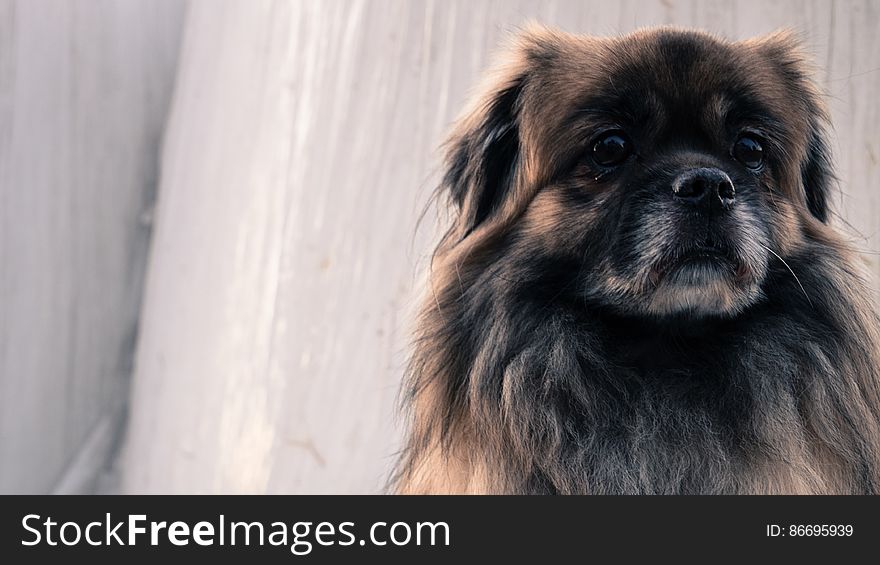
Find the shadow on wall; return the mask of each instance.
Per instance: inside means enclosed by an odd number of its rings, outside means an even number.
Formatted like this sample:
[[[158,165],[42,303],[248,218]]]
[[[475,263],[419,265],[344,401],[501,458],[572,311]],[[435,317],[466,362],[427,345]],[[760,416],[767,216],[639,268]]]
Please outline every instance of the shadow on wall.
[[[185,4],[177,0],[61,3],[44,0],[0,1],[0,462],[0,493],[88,492],[94,489],[119,439],[130,374],[149,238],[149,213],[155,197],[159,145],[174,80]]]

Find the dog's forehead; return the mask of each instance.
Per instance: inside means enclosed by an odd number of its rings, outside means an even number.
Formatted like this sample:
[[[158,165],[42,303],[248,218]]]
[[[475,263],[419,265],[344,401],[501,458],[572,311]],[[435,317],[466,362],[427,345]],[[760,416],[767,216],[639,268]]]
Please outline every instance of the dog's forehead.
[[[521,142],[528,150],[530,169],[538,179],[551,172],[540,165],[545,162],[565,162],[598,132],[619,127],[653,141],[661,141],[674,133],[676,140],[695,139],[701,143],[725,141],[725,136],[736,129],[749,128],[759,130],[766,138],[783,143],[792,154],[798,154],[807,143],[811,94],[801,80],[799,64],[787,65],[788,53],[780,53],[764,38],[733,43],[695,30],[652,29],[622,37],[566,36],[539,37],[528,48],[524,94],[518,106]]]
[[[603,86],[589,89],[597,98],[617,107],[626,106],[654,108],[659,105],[700,112],[703,108],[724,109],[732,99],[750,91],[748,52],[701,33],[663,30],[652,33],[627,37],[610,42],[601,61],[599,72]]]
[[[539,80],[532,81],[526,107],[533,114],[525,133],[527,137],[539,143],[543,139],[556,139],[574,125],[586,135],[595,128],[634,125],[660,129],[673,123],[677,128],[690,127],[719,132],[723,124],[733,121],[742,123],[771,122],[777,124],[797,119],[784,95],[787,90],[769,64],[750,43],[730,43],[701,32],[683,30],[655,29],[617,38],[584,37],[558,43],[553,63],[544,67]]]

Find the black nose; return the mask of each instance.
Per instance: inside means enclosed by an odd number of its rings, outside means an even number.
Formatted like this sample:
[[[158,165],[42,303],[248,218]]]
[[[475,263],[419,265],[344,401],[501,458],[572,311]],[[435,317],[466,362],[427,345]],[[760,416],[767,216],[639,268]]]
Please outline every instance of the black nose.
[[[687,204],[711,208],[728,209],[733,206],[735,199],[735,190],[732,182],[727,174],[716,168],[699,168],[689,170],[681,174],[673,181],[672,190],[675,199]]]

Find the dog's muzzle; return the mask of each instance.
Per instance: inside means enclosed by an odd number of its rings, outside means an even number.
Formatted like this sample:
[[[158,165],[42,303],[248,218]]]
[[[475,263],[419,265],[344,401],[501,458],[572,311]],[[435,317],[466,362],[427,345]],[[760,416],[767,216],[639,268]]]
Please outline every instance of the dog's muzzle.
[[[735,203],[735,188],[729,176],[718,168],[698,168],[686,171],[678,176],[672,183],[673,197],[679,202],[685,205],[703,209],[707,211],[723,211],[731,209]]]

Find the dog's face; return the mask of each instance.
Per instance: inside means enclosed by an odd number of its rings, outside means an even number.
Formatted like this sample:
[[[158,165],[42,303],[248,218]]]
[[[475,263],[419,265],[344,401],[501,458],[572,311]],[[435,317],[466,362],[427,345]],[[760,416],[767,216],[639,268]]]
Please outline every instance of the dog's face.
[[[823,112],[792,40],[783,34],[741,43],[724,42],[700,33],[666,30],[647,31],[616,39],[586,38],[533,29],[524,36],[510,63],[452,138],[446,183],[460,209],[457,238],[497,241],[499,232],[508,235],[502,261],[513,278],[538,289],[551,278],[559,288],[579,294],[587,301],[628,314],[656,316],[697,315],[733,316],[761,299],[770,263],[795,252],[804,240],[806,223],[825,221],[830,172],[822,135]]]

